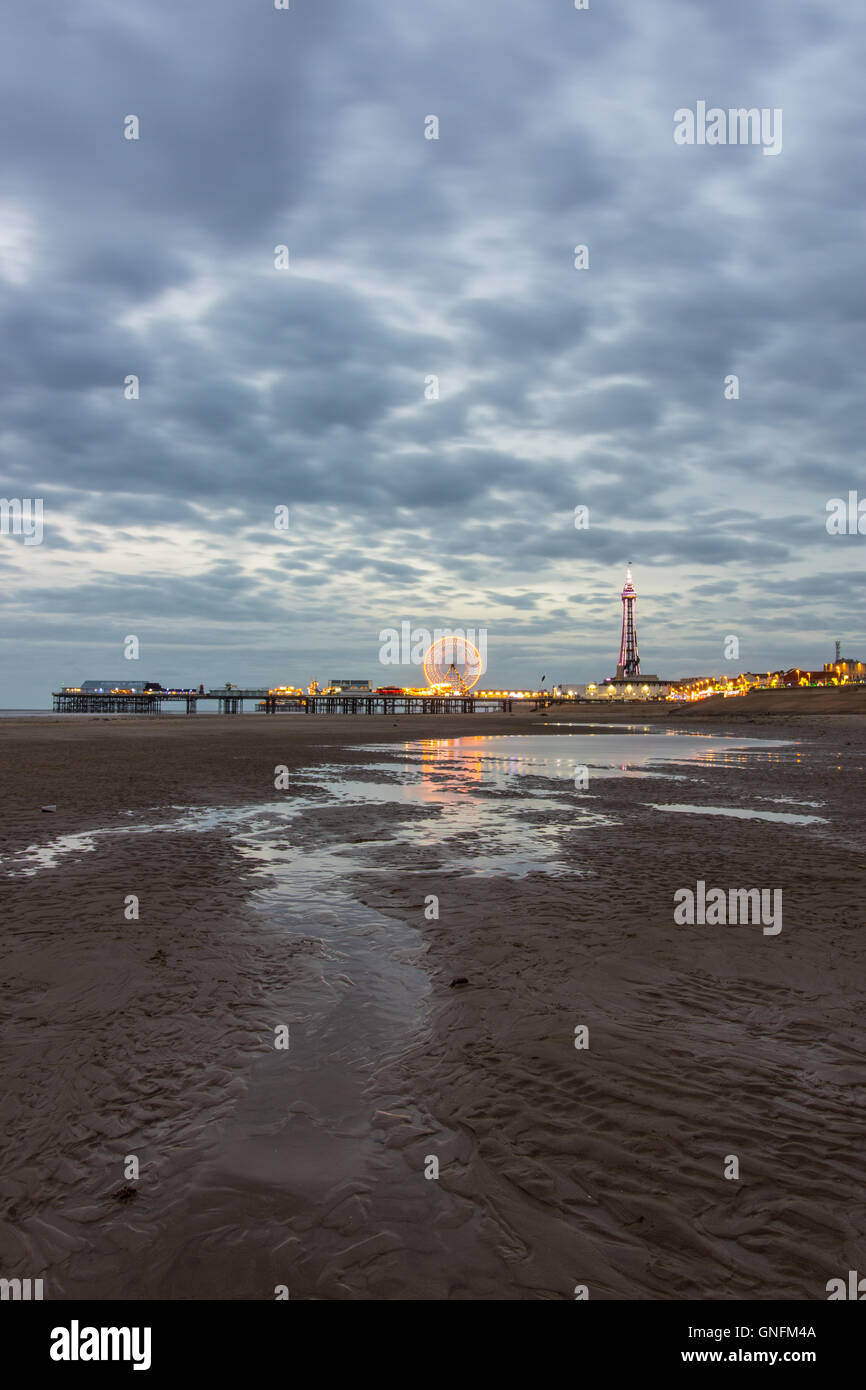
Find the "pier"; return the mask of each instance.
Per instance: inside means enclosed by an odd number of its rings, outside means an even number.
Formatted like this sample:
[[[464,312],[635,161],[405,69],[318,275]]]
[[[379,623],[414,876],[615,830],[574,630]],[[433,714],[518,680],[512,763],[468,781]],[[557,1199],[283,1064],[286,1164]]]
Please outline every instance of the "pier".
[[[223,688],[206,691],[183,690],[123,691],[101,692],[64,689],[52,693],[53,711],[58,713],[105,714],[160,714],[165,704],[183,704],[187,714],[197,714],[198,704],[216,702],[218,713],[233,715],[243,713],[245,699],[255,701],[262,713],[291,712],[318,715],[474,714],[477,710],[511,712],[515,701],[513,696],[429,695],[378,695],[374,692],[286,696],[264,688]],[[517,699],[518,705],[524,706],[531,702]]]
[[[298,697],[306,714],[360,714],[365,715],[386,714],[474,714],[477,708],[509,712],[512,707],[511,697],[500,698],[463,696],[421,695],[371,695],[345,694]]]
[[[60,713],[108,713],[159,714],[164,704],[184,704],[186,714],[196,714],[199,702],[217,702],[217,713],[232,714],[243,713],[244,700],[266,701],[272,694],[267,688],[243,688],[225,687],[209,691],[195,690],[165,690],[96,692],[76,689],[64,689],[52,693],[53,711]]]

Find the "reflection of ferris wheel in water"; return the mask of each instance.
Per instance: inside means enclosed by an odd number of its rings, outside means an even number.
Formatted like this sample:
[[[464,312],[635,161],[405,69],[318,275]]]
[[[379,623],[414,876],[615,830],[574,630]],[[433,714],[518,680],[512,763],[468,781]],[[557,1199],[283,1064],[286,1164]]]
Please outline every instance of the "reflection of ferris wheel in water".
[[[456,634],[435,639],[424,656],[424,673],[430,687],[447,687],[447,692],[456,695],[467,694],[480,679],[483,663],[478,649],[464,638]]]

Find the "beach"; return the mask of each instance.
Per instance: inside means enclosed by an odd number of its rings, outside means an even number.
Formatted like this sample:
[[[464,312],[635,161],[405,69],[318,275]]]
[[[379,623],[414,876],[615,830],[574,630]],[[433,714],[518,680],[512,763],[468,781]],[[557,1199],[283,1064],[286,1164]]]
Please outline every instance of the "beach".
[[[47,1298],[200,1299],[826,1299],[826,1281],[866,1267],[866,1201],[862,1193],[864,796],[866,728],[858,694],[832,713],[781,694],[778,700],[707,702],[707,709],[654,708],[442,717],[64,717],[0,720],[0,878],[4,892],[0,1275],[44,1278]],[[697,886],[783,892],[779,932],[755,924],[675,923],[674,894]]]

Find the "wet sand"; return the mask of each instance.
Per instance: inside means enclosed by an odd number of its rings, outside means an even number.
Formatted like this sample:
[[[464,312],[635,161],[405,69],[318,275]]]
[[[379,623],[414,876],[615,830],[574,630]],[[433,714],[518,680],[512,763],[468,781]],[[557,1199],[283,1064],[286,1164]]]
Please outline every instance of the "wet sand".
[[[585,1283],[592,1298],[824,1299],[826,1280],[864,1266],[863,916],[865,720],[861,717],[762,710],[706,716],[706,731],[732,737],[730,756],[670,770],[689,779],[591,776],[586,793],[526,773],[507,793],[433,743],[423,761],[420,797],[402,750],[406,741],[517,733],[561,737],[561,715],[430,718],[57,719],[0,721],[3,976],[0,1276],[45,1277],[48,1298],[271,1298],[283,1284],[294,1299],[569,1299]],[[755,927],[675,926],[672,893],[701,879],[711,885],[783,887],[784,928],[775,938]],[[658,810],[684,804],[821,818],[791,823]],[[694,711],[646,710],[655,728],[704,728]],[[363,781],[397,791],[357,809],[345,788]],[[738,756],[737,737],[786,740],[780,748]],[[27,849],[60,841],[42,869]],[[592,730],[570,727],[592,762]],[[123,916],[128,894],[140,898],[138,921]],[[729,1155],[739,1158],[739,1180],[724,1178]],[[288,787],[274,789],[276,767],[288,768]],[[579,1026],[589,1028],[589,1048],[573,1046]],[[274,1047],[281,1026],[289,1027],[289,1049]]]

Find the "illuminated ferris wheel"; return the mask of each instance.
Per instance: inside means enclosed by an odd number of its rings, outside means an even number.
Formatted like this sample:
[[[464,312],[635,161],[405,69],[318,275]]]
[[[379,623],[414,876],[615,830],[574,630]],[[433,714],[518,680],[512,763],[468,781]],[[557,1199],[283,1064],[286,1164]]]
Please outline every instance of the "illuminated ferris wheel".
[[[427,650],[424,660],[424,671],[429,687],[444,689],[449,693],[456,695],[466,694],[476,685],[482,673],[483,663],[478,649],[459,634],[436,639]]]

